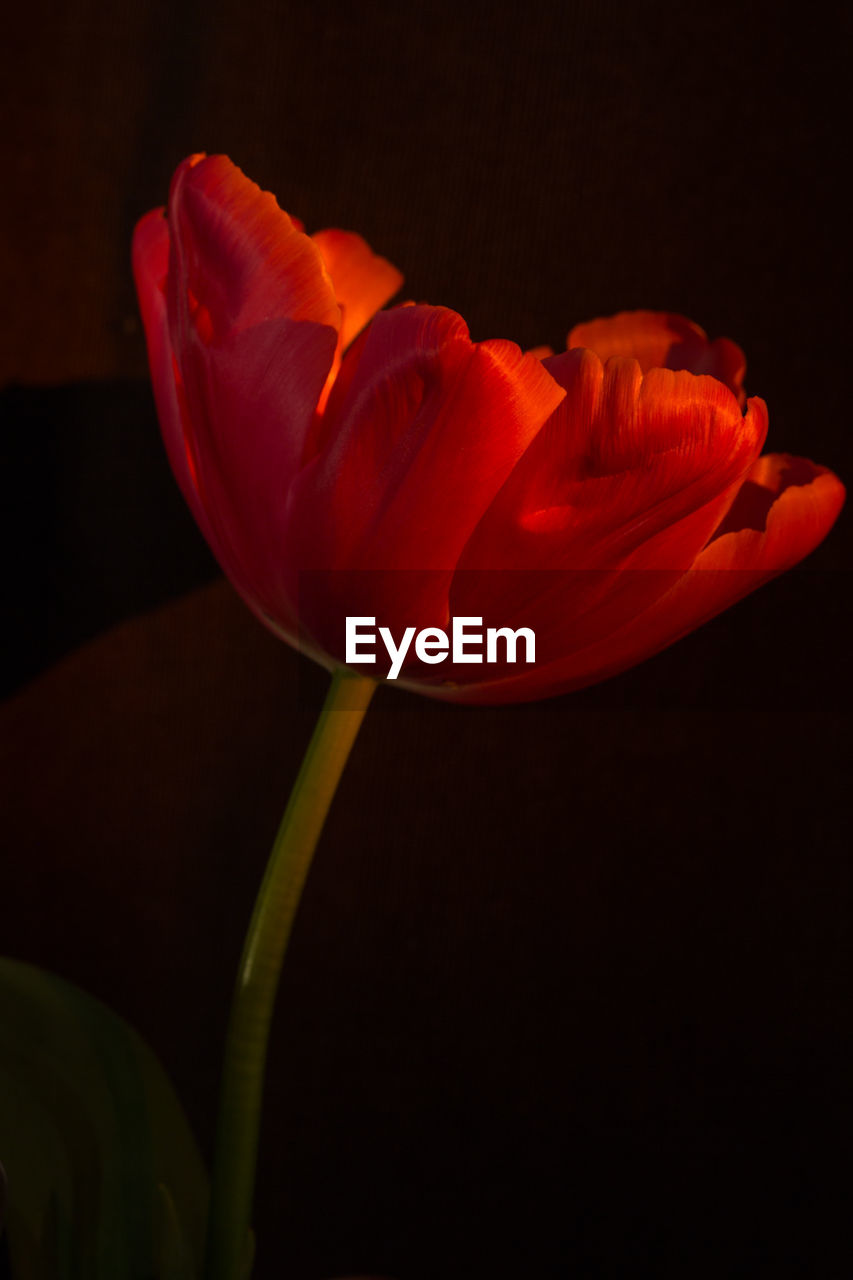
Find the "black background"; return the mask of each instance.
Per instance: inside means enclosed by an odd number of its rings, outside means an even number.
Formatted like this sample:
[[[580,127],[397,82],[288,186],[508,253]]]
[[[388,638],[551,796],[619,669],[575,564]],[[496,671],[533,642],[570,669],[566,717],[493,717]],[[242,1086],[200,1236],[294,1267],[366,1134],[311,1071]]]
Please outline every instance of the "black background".
[[[325,676],[264,633],[222,581],[175,490],[159,443],[127,258],[134,219],[165,198],[173,166],[192,150],[224,151],[309,225],[355,228],[406,272],[405,296],[456,307],[475,336],[560,345],[572,323],[628,307],[675,309],[744,346],[750,390],[770,403],[770,445],[853,474],[849,404],[849,7],[809,6],[786,20],[779,6],[274,4],[270,1],[52,5],[36,1],[11,18],[4,129],[3,536],[8,620],[4,625],[2,951],[49,966],[103,998],[136,1025],[163,1058],[209,1155],[220,1049],[233,970],[258,877],[325,688]],[[409,1280],[438,1277],[837,1276],[849,1275],[851,877],[846,828],[850,526],[847,514],[809,561],[664,654],[599,688],[534,706],[464,711],[382,689],[368,717],[322,838],[285,968],[272,1049],[257,1202],[258,1280],[378,1272]]]

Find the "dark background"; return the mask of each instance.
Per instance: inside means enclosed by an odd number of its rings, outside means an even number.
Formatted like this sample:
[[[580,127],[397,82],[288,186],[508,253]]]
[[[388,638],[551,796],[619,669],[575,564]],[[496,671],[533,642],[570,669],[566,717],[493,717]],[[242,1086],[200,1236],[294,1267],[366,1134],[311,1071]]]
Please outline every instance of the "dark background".
[[[36,3],[20,7],[5,29],[2,380],[4,623],[2,951],[51,967],[100,996],[137,1026],[164,1060],[209,1155],[220,1050],[232,977],[258,876],[325,689],[325,677],[261,630],[219,576],[173,485],[158,438],[127,257],[134,219],[165,199],[173,166],[191,150],[224,151],[309,225],[353,227],[406,272],[405,296],[456,307],[474,335],[560,346],[571,323],[627,307],[674,309],[741,343],[749,358],[748,387],[770,403],[770,447],[804,455],[853,477],[849,403],[849,6],[805,6],[794,20],[765,5],[275,4],[270,1]],[[850,522],[847,514],[810,560],[666,653],[600,688],[533,706],[465,711],[381,689],[337,796],[306,891],[282,985],[272,1050],[257,1202],[258,1280],[379,1272],[405,1280],[466,1277],[838,1277],[850,1274],[851,868],[847,844]]]

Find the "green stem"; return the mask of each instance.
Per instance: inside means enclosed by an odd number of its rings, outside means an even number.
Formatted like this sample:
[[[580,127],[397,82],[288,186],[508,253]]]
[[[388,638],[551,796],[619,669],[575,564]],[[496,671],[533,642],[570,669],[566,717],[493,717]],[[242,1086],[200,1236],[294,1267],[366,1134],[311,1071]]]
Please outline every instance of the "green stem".
[[[311,860],[338,783],[376,684],[367,678],[338,667],[307,751],[274,843],[246,937],[232,1003],[225,1053],[209,1214],[204,1280],[245,1280],[249,1259],[249,1230],[253,1196],[265,1063],[272,1015],[282,962]]]

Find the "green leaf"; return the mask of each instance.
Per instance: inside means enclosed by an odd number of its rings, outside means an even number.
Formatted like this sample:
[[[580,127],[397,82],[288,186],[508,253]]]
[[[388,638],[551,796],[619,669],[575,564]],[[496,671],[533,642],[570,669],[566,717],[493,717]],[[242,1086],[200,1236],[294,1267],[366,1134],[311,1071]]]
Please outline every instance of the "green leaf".
[[[105,1006],[69,983],[28,965],[0,958],[0,1155],[8,1180],[6,1219],[14,1280],[195,1280],[201,1269],[208,1190],[206,1174],[183,1111],[162,1068],[139,1036]]]

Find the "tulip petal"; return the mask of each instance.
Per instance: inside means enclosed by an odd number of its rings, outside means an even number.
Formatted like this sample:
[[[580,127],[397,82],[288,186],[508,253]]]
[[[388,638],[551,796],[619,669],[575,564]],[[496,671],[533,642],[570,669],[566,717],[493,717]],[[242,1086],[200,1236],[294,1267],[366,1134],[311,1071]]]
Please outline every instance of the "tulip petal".
[[[402,274],[388,261],[374,254],[365,241],[357,234],[336,230],[326,230],[313,234],[312,239],[320,250],[331,279],[337,301],[341,309],[341,322],[333,362],[317,404],[318,421],[322,417],[333,385],[339,373],[344,353],[374,315],[399,289],[403,280]],[[306,437],[303,453],[304,463],[315,451],[315,430]]]
[[[574,326],[567,338],[567,349],[584,347],[595,351],[603,361],[613,356],[631,357],[637,360],[644,374],[655,367],[712,375],[731,389],[742,405],[744,401],[743,382],[746,366],[744,354],[736,344],[724,337],[709,343],[706,332],[693,322],[677,314],[642,310],[631,312],[621,312],[611,317],[600,318]]]
[[[175,265],[170,277],[175,288],[189,288],[210,315],[215,335],[226,334],[278,318],[309,322],[338,329],[340,321],[338,305],[320,251],[279,206],[274,196],[247,178],[225,155],[192,157],[179,166],[171,182],[168,211],[175,253]],[[176,296],[177,316],[184,316],[184,299]]]
[[[566,390],[566,396],[523,457],[479,525],[464,553],[462,568],[523,569],[542,567],[582,569],[623,567],[628,556],[639,557],[659,568],[685,569],[718,526],[761,446],[768,426],[764,403],[754,398],[743,417],[733,396],[721,383],[709,377],[654,368],[644,378],[636,361],[613,357],[605,367],[592,351],[576,350],[545,361],[545,367]]]
[[[214,548],[223,567],[259,612],[276,616],[286,609],[282,599],[281,530],[286,490],[297,469],[318,399],[332,364],[341,314],[319,249],[278,206],[273,196],[260,190],[223,156],[195,157],[180,166],[172,182],[169,206],[171,249],[168,280],[168,315],[171,339],[192,428],[198,487],[215,535]]]
[[[331,280],[336,300],[341,310],[340,345],[344,351],[371,319],[400,288],[403,282],[402,273],[387,260],[373,253],[368,244],[357,234],[334,229],[327,229],[314,234],[311,238],[320,251]]]
[[[751,580],[747,590],[798,563],[822,541],[840,513],[846,494],[843,484],[830,470],[808,460],[785,454],[770,454],[759,458],[752,468],[725,520],[694,564],[694,571],[719,572],[735,570],[748,573]],[[727,597],[714,613],[732,603],[735,597]]]
[[[418,683],[419,690],[459,701],[487,703],[526,700],[581,688],[613,676],[664,649],[732,605],[765,582],[799,562],[821,542],[837,518],[845,499],[845,488],[832,472],[807,460],[783,455],[767,455],[756,462],[719,532],[697,558],[692,567],[646,609],[627,618],[608,635],[602,635],[584,648],[566,649],[561,657],[498,682],[445,688]]]
[[[297,563],[307,568],[371,571],[373,589],[395,595],[395,615],[408,612],[406,626],[423,618],[438,626],[446,612],[446,586],[462,547],[490,502],[564,393],[540,362],[504,340],[472,344],[462,318],[445,308],[406,305],[377,316],[360,345],[347,360],[329,401],[324,428],[325,449],[302,471],[293,488],[288,538]],[[398,577],[394,589],[378,576],[403,572],[418,599],[413,599]]]
[[[198,491],[196,467],[193,455],[192,434],[180,397],[168,327],[166,288],[169,260],[169,233],[164,208],[146,214],[135,227],[132,250],[132,264],[145,333],[157,412],[170,464],[183,496],[211,547],[216,551],[216,538]]]
[[[744,418],[731,392],[715,379],[657,368],[643,377],[636,361],[614,357],[605,365],[589,350],[574,350],[545,363],[568,393],[529,449],[474,532],[460,559],[450,592],[451,613],[487,618],[487,625],[534,628],[544,661],[562,652],[574,652],[608,634],[668,590],[690,566],[723,520],[764,440],[768,420],[762,401],[752,400]]]

